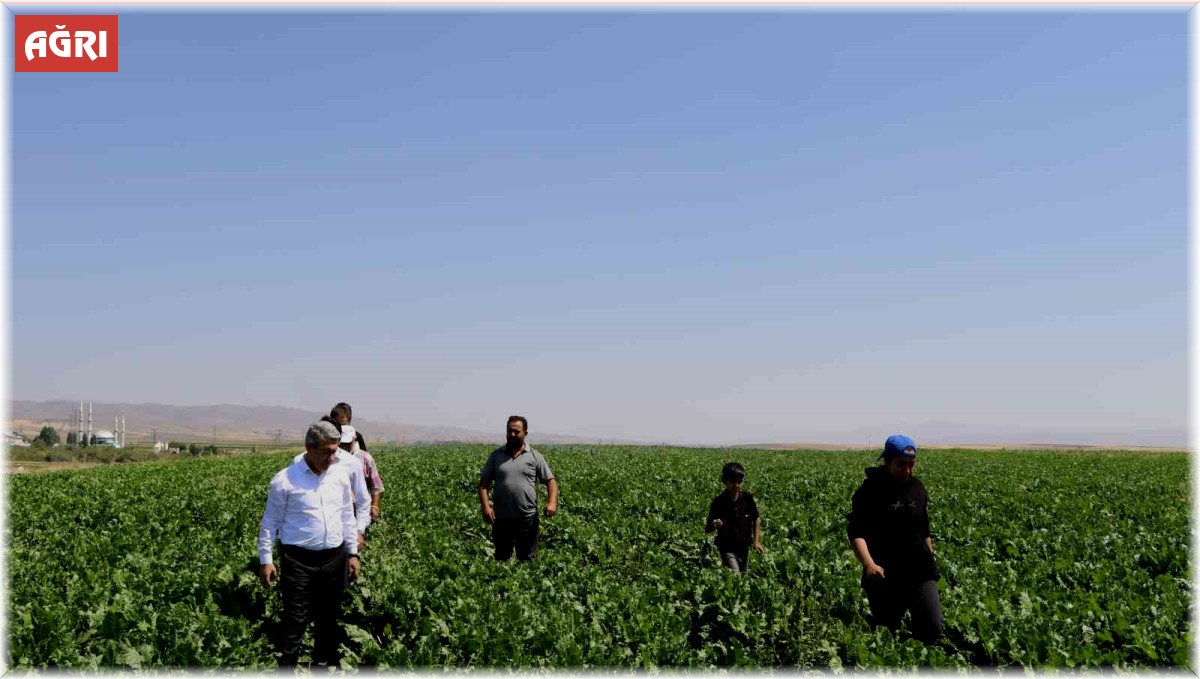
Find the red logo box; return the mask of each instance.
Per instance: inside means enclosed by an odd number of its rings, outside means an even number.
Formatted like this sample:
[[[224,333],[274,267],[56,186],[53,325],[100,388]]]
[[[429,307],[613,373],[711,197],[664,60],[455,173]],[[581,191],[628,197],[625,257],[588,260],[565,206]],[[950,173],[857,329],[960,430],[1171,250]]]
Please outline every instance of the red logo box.
[[[15,15],[15,72],[118,72],[118,15]]]

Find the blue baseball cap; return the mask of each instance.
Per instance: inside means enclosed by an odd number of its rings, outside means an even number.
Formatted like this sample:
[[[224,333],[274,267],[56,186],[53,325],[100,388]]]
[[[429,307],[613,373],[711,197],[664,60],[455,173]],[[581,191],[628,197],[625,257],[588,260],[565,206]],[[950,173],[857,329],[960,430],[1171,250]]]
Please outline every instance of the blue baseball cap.
[[[915,459],[917,450],[917,445],[912,439],[906,436],[897,434],[889,437],[885,442],[882,457],[886,459],[894,457],[901,457],[909,459]]]

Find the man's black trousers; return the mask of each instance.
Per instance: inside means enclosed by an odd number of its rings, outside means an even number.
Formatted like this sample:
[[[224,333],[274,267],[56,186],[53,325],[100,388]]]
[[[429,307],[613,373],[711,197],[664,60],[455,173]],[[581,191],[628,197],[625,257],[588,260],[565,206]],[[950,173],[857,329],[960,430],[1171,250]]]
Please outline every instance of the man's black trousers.
[[[492,535],[495,548],[495,559],[501,561],[509,559],[513,554],[515,549],[517,559],[523,561],[533,561],[536,555],[539,520],[536,514],[530,517],[516,518],[496,518],[492,528]]]
[[[314,644],[313,661],[337,665],[341,631],[337,623],[340,612],[342,595],[347,584],[347,555],[344,546],[323,550],[310,550],[288,545],[281,545],[280,584],[283,606],[280,635],[280,666],[294,666],[297,662],[302,638],[309,623],[314,622]]]
[[[921,581],[898,579],[893,580],[864,578],[862,583],[867,595],[872,617],[872,626],[884,626],[894,631],[898,629],[906,611],[911,613],[910,632],[923,643],[930,644],[940,636],[944,623],[936,580]]]

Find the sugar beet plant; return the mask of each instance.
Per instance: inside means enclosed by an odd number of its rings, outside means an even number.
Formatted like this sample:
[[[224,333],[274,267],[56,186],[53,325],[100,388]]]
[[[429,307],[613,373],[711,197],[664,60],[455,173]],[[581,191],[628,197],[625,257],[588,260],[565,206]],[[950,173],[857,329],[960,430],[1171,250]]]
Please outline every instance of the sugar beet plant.
[[[487,446],[429,446],[380,450],[376,455],[385,479],[384,515],[364,551],[363,576],[346,596],[344,665],[395,668],[433,666],[524,667],[788,666],[845,668],[890,666],[1147,667],[1187,665],[1192,637],[1189,569],[1190,471],[1186,454],[928,451],[917,469],[929,489],[947,629],[942,641],[927,647],[901,634],[870,630],[857,566],[846,544],[844,515],[871,453],[731,451],[609,447],[543,447],[563,487],[559,515],[543,523],[541,551],[534,564],[494,563],[474,488]],[[269,477],[291,458],[275,455],[120,466],[9,479],[9,664],[20,668],[211,666],[263,668],[274,664],[271,639],[279,616],[278,592],[262,590],[255,576],[255,537]],[[765,556],[752,556],[751,575],[740,578],[720,568],[702,524],[723,461],[742,461],[764,517]]]

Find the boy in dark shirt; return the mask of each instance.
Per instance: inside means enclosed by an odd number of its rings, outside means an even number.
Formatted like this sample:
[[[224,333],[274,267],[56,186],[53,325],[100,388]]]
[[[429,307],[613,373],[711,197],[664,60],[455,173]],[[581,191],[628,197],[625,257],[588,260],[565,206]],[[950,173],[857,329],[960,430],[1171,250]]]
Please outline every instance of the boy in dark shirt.
[[[717,531],[716,544],[724,565],[740,575],[748,571],[750,546],[761,555],[765,550],[761,543],[761,522],[759,512],[752,494],[741,490],[745,475],[745,469],[739,463],[728,463],[722,469],[722,481],[726,489],[712,501],[705,525],[706,532]]]

